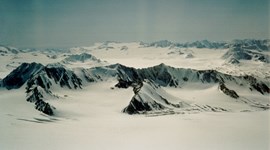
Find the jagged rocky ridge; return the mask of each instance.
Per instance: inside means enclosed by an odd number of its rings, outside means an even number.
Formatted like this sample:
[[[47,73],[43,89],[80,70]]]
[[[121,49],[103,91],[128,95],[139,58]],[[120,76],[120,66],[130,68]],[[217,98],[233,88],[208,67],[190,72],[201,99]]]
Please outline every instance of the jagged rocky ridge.
[[[128,88],[136,83],[143,83],[146,79],[155,85],[165,87],[169,86],[179,88],[191,83],[214,84],[221,84],[220,89],[227,95],[228,95],[236,99],[238,94],[233,92],[233,89],[228,89],[226,85],[228,83],[235,84],[244,88],[248,88],[251,90],[255,90],[263,94],[267,94],[270,92],[269,87],[269,81],[265,81],[248,75],[242,76],[234,76],[226,74],[213,70],[197,70],[171,67],[164,64],[142,69],[137,69],[119,64],[110,65],[108,66],[96,67],[88,69],[76,68],[72,70],[68,70],[63,66],[58,64],[44,66],[40,64],[35,63],[27,64],[29,63],[24,63],[14,70],[6,77],[2,80],[1,86],[5,87],[8,89],[14,89],[19,88],[26,83],[27,101],[35,103],[37,109],[49,115],[53,115],[53,107],[49,103],[45,102],[47,97],[57,97],[50,90],[52,86],[56,86],[65,87],[71,89],[78,89],[82,88],[83,83],[87,83],[105,81],[116,77],[120,82],[115,86]],[[141,98],[135,95],[133,99],[134,104]],[[133,112],[129,109],[125,109],[128,111]],[[158,108],[166,108],[161,106]],[[150,110],[146,106],[146,110]]]
[[[191,69],[175,68],[162,64],[155,66],[147,68],[140,69],[136,69],[131,67],[127,67],[120,64],[116,64],[108,66],[92,68],[84,71],[88,73],[84,76],[90,75],[93,82],[102,81],[108,78],[113,77],[118,79],[118,83],[114,86],[121,88],[125,88],[132,87],[134,91],[134,95],[131,100],[130,104],[122,111],[129,114],[149,114],[149,112],[152,112],[164,114],[172,114],[176,113],[173,109],[179,110],[176,104],[172,109],[172,107],[167,100],[162,98],[163,96],[157,92],[159,90],[158,86],[165,87],[173,87],[180,88],[188,84],[192,83],[213,84],[219,84],[219,87],[222,92],[230,97],[237,99],[240,97],[233,89],[229,89],[226,85],[227,83],[234,84],[243,88],[248,88],[251,90],[255,90],[263,94],[269,94],[269,82],[261,80],[251,76],[246,75],[244,76],[234,76],[226,74],[213,70],[197,70]],[[225,109],[212,107],[208,105],[202,106],[196,105],[194,106],[190,106],[184,109],[190,111],[228,111]],[[267,108],[259,104],[251,104],[255,107],[265,109],[269,109]],[[144,91],[152,91],[149,93],[154,93],[155,98]],[[244,103],[251,103],[245,101],[247,100],[241,98]],[[145,87],[151,87],[147,89]]]
[[[183,100],[174,97],[169,94],[159,86],[149,80],[144,80],[144,81],[130,84],[130,82],[123,83],[126,81],[119,81],[119,83],[115,85],[117,86],[115,87],[125,88],[129,86],[133,88],[134,95],[131,100],[127,107],[123,108],[123,112],[131,115],[136,114],[156,115],[178,114],[182,114],[185,112],[193,112],[211,111],[218,112],[227,111],[226,109],[218,107],[214,107],[207,105],[200,106],[195,104],[191,104]]]
[[[26,63],[24,63],[15,69],[2,80],[2,86],[3,86],[8,89],[15,89],[19,88],[29,79],[38,72],[44,68],[45,67],[41,64],[37,63],[30,63],[32,64]]]
[[[66,87],[70,89],[74,89],[81,88],[82,83],[81,79],[76,76],[73,71],[68,70],[62,66],[52,65],[43,66],[42,64],[33,63],[29,64],[28,63],[24,63],[14,70],[6,77],[3,80],[2,86],[6,87],[8,89],[15,89],[19,88],[26,83],[26,91],[27,95],[26,100],[30,102],[35,103],[36,109],[44,113],[49,115],[53,115],[53,108],[50,104],[45,102],[45,96],[55,96],[50,89],[53,84],[58,85],[61,87]]]
[[[90,54],[86,53],[83,53],[79,54],[74,54],[69,56],[62,61],[62,62],[67,63],[77,62],[81,62],[83,63],[87,61],[92,61],[100,63],[101,61],[101,60]]]
[[[251,60],[258,61],[266,63],[270,63],[270,56],[266,54],[264,54],[259,51],[253,51],[249,49],[248,49],[240,44],[236,44],[231,47],[230,48],[222,57],[224,59],[228,59],[226,60],[230,63],[237,64],[239,63],[239,60]]]
[[[146,81],[134,83],[131,84],[127,82],[128,85],[133,87],[134,96],[132,98],[128,106],[122,110],[124,113],[133,114],[137,114],[144,113],[148,111],[158,110],[162,110],[172,108],[178,108],[188,106],[188,104],[183,102],[182,103],[174,104],[169,102],[166,98],[167,93],[158,86],[151,82],[147,80]],[[116,87],[122,87],[117,84]],[[123,87],[126,88],[126,86]]]
[[[116,65],[111,65],[103,67],[98,67],[82,70],[81,69],[81,74],[88,78],[89,81],[102,81],[112,77],[114,77],[125,81],[134,82],[142,81],[146,79],[151,81],[158,85],[166,87],[168,86],[173,87],[182,87],[186,85],[186,84],[198,82],[203,83],[223,83],[225,84],[229,82],[235,84],[244,88],[248,88],[251,90],[255,90],[263,94],[269,93],[269,81],[265,81],[261,79],[258,79],[254,77],[249,75],[239,76],[235,76],[222,73],[215,70],[200,70],[181,68],[176,68],[172,67],[162,64],[155,66],[147,68],[137,69],[119,64],[114,64]]]

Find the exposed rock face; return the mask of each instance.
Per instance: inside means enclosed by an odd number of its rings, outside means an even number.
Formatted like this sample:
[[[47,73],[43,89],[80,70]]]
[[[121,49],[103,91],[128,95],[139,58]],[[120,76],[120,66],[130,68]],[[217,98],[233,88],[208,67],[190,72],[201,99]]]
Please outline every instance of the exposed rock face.
[[[265,83],[261,81],[258,81],[255,77],[247,75],[243,76],[243,79],[247,80],[249,83],[251,91],[252,89],[252,88],[256,90],[262,94],[266,93],[270,93],[270,90],[269,85],[268,85]]]
[[[133,91],[135,95],[132,98],[128,106],[125,108],[123,110],[124,113],[133,114],[138,114],[153,110],[160,110],[165,108],[164,106],[158,103],[154,100],[148,101],[151,99],[146,99],[144,98],[145,96],[142,97],[142,93],[140,92],[143,85],[143,83],[141,82],[139,83],[133,83]],[[125,81],[119,81],[122,83]],[[129,84],[129,82],[126,82],[126,84]]]
[[[47,103],[42,100],[39,100],[35,102],[35,106],[36,104],[35,108],[40,111],[48,115],[54,115],[53,111],[53,107],[48,103]]]
[[[44,98],[43,94],[45,94],[42,89],[41,87],[37,86],[36,87],[30,88],[26,88],[27,92],[26,90],[27,96],[27,101],[34,103],[35,103],[35,108],[40,111],[48,115],[52,115],[54,114],[53,111],[54,106],[53,108],[49,103],[47,103],[43,100]]]
[[[219,86],[220,90],[225,94],[231,97],[236,99],[239,98],[239,95],[233,90],[228,89],[225,85],[224,83],[220,83]]]
[[[81,79],[77,77],[78,76],[73,73],[75,72],[73,72],[61,67],[49,67],[51,68],[45,67],[45,71],[48,77],[49,78],[54,79],[55,83],[57,84],[59,83],[61,87],[63,87],[65,86],[71,89],[74,88],[74,89],[81,88],[82,83]]]
[[[30,63],[32,64],[26,63],[24,63],[22,64],[11,72],[11,73],[2,80],[3,84],[2,86],[6,87],[8,89],[15,89],[19,88],[32,76],[40,71],[40,70],[44,68],[45,67],[41,64],[37,63]]]
[[[270,89],[269,88],[266,84],[262,83],[263,84],[255,83],[257,84],[252,84],[251,86],[262,94],[266,93],[270,93]]]
[[[2,86],[8,89],[15,89],[20,87],[27,82],[26,87],[26,94],[27,92],[26,100],[30,102],[35,103],[36,107],[35,108],[40,111],[44,113],[49,115],[53,115],[53,107],[49,103],[45,102],[45,97],[48,96],[55,97],[50,89],[53,84],[58,85],[62,87],[67,87],[73,89],[81,88],[82,82],[80,78],[73,72],[64,68],[63,66],[52,65],[44,66],[42,64],[32,63],[24,63],[14,70],[6,77],[2,81]]]
[[[127,88],[131,86],[133,82],[129,81],[124,81],[123,79],[119,79],[117,85],[116,83],[115,87],[122,88]]]
[[[153,102],[150,107],[150,104],[149,103],[143,102],[143,101],[139,95],[135,95],[131,100],[129,105],[125,108],[124,108],[123,112],[126,113],[130,114],[130,115],[134,114],[138,114],[153,110],[161,110],[165,108],[164,106],[158,103],[154,102]]]
[[[227,52],[221,57],[224,59],[228,59],[229,63],[231,59],[232,60],[238,60],[236,61],[243,60],[252,60],[259,61],[267,63],[270,63],[270,56],[266,54],[262,53],[259,51],[253,51],[247,48],[240,44],[236,44],[231,47],[228,52]]]
[[[63,62],[66,63],[76,62],[80,62],[85,63],[83,62],[90,61],[100,62],[102,61],[98,59],[94,56],[90,54],[86,53],[80,53],[82,54],[77,54],[71,55],[64,59]]]
[[[81,79],[76,76],[73,72],[65,69],[65,68],[58,66],[46,66],[46,67],[33,77],[32,78],[28,80],[26,89],[27,95],[27,101],[35,103],[36,107],[35,108],[40,111],[44,113],[49,115],[53,115],[53,107],[49,103],[45,102],[45,98],[44,100],[45,95],[54,96],[50,89],[53,81],[57,84],[58,84],[62,87],[67,87],[71,89],[75,88],[73,89],[81,88],[82,82],[81,84]]]
[[[144,114],[152,116],[159,115],[182,113],[184,113],[180,111],[196,112],[207,111],[219,112],[226,111],[228,110],[222,108],[209,106],[210,105],[195,105],[197,104],[192,105],[182,100],[176,99],[178,100],[175,99],[165,91],[159,86],[151,82],[152,81],[144,80],[146,81],[131,84],[131,87],[133,87],[134,96],[132,98],[128,106],[123,109],[123,112],[129,114],[129,115],[138,114]]]
[[[188,106],[188,104],[184,102],[180,103],[174,104],[168,101],[167,98],[168,94],[158,86],[151,82],[146,80],[146,81],[135,83],[130,84],[133,88],[134,95],[131,100],[128,106],[122,110],[124,113],[133,114],[141,114],[146,113],[150,111],[158,111],[166,109],[177,108]]]

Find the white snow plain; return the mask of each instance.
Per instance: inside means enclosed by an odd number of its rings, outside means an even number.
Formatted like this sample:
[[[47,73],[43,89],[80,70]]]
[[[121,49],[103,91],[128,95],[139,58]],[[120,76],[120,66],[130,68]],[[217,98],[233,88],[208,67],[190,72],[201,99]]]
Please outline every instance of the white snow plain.
[[[178,150],[180,149],[193,150],[201,149],[206,150],[212,149],[231,150],[254,150],[256,149],[265,150],[269,149],[270,133],[269,127],[270,123],[270,115],[269,111],[246,112],[221,112],[217,113],[211,112],[205,112],[190,114],[170,115],[151,117],[147,117],[143,115],[128,115],[120,112],[129,102],[133,94],[132,89],[110,89],[113,83],[100,83],[88,86],[87,88],[80,91],[63,91],[58,94],[61,95],[69,94],[67,98],[51,100],[50,103],[57,107],[56,116],[53,117],[42,114],[34,109],[31,103],[25,102],[25,95],[23,90],[1,91],[0,104],[1,117],[0,128],[0,148],[4,150],[14,150],[18,149],[23,150],[37,149],[41,150],[76,149],[91,149],[95,150],[106,149],[147,149],[164,150],[162,149]],[[205,101],[206,97],[201,100]]]

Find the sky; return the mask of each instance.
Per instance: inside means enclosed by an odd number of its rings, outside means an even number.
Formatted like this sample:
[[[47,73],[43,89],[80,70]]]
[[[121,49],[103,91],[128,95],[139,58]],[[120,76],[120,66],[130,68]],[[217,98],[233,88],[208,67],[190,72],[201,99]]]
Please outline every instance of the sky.
[[[235,39],[244,39],[249,38],[264,39],[269,38],[270,12],[270,4],[269,0],[0,0],[0,44],[5,45],[9,45],[22,48],[42,48],[84,46],[89,46],[96,42],[112,41],[127,42],[141,41],[148,42],[163,40],[169,40],[175,42],[183,42],[201,40],[207,39],[213,41],[229,41]]]

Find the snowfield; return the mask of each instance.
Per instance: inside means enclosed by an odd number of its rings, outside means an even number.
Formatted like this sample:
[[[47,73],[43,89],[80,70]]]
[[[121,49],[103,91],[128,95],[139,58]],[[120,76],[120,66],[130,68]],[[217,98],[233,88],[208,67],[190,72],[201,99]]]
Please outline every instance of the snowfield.
[[[270,81],[269,40],[240,40],[226,43],[220,42],[199,41],[191,43],[174,43],[167,41],[163,41],[151,43],[126,43],[112,42],[98,43],[90,47],[77,47],[66,50],[21,50],[11,47],[0,47],[0,150],[7,150],[46,150],[72,149],[111,150],[133,149],[158,150],[199,150],[270,150],[270,100],[269,93]]]
[[[42,150],[50,149],[54,150],[63,149],[144,149],[168,149],[172,150],[185,149],[206,149],[237,150],[242,149],[251,150],[258,149],[265,150],[269,149],[270,133],[269,127],[270,121],[270,111],[246,112],[221,112],[217,113],[211,112],[207,112],[191,114],[169,115],[153,117],[149,117],[138,115],[133,116],[121,113],[121,109],[127,105],[132,96],[131,88],[126,90],[118,89],[112,90],[109,88],[112,84],[104,83],[88,87],[81,91],[62,93],[60,94],[70,94],[67,98],[59,100],[51,100],[50,102],[57,108],[58,114],[54,117],[44,115],[34,109],[30,104],[25,102],[23,91],[1,91],[0,105],[1,115],[0,130],[1,134],[0,141],[1,149],[13,150],[18,149],[26,150],[33,149],[38,149]]]

